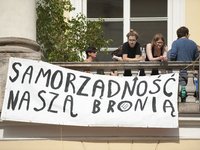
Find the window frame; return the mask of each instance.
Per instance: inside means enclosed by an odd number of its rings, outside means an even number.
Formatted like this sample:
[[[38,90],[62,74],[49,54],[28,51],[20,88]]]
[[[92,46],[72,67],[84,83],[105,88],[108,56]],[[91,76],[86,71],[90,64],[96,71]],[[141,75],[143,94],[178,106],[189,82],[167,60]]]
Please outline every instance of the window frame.
[[[185,25],[185,0],[167,0],[167,17],[139,17],[135,18],[130,16],[130,1],[132,0],[123,0],[123,18],[102,18],[106,21],[104,22],[119,22],[123,21],[123,27],[124,25],[123,32],[123,43],[127,41],[126,34],[130,31],[130,27],[131,21],[167,21],[167,41],[168,50],[171,49],[171,45],[173,41],[177,39],[176,32],[176,30],[180,27]],[[70,17],[75,17],[77,13],[81,12],[82,13],[87,17],[87,0],[78,0],[80,1],[75,0],[71,0],[72,5],[76,8],[75,11],[70,12]],[[97,18],[86,18],[89,20],[93,20],[95,21],[99,19]],[[115,49],[116,49],[116,47],[114,48],[112,47],[107,50],[111,51]]]

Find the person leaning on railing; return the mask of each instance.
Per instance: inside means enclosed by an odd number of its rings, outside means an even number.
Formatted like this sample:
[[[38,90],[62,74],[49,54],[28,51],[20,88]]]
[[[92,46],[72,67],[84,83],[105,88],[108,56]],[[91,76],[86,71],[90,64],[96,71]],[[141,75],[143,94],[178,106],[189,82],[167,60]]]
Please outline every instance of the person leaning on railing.
[[[146,52],[147,56],[146,57],[146,61],[167,61],[167,48],[164,36],[161,34],[159,33],[155,35],[152,40],[151,43],[147,44],[146,48]],[[150,75],[158,75],[159,73],[158,74],[158,69],[154,70],[156,69],[152,70],[152,74]]]
[[[123,61],[131,61],[129,62],[136,61],[140,61],[145,59],[144,56],[141,56],[140,45],[137,41],[139,36],[138,37],[138,33],[132,29],[131,29],[129,33],[126,35],[128,40],[128,42],[125,42],[123,45],[122,51],[122,55]],[[132,76],[131,71],[130,69],[125,69],[124,76]],[[140,75],[143,75],[144,72],[140,72]]]
[[[199,56],[197,45],[194,41],[190,40],[189,39],[189,29],[184,26],[182,27],[180,27],[177,31],[177,35],[178,39],[172,43],[172,46],[170,54],[170,60],[173,61],[195,61]],[[188,81],[187,72],[186,70],[181,70],[179,76],[179,83],[181,86],[181,102],[186,102],[186,95],[188,94],[183,94],[182,91],[184,91],[185,87],[186,86]]]

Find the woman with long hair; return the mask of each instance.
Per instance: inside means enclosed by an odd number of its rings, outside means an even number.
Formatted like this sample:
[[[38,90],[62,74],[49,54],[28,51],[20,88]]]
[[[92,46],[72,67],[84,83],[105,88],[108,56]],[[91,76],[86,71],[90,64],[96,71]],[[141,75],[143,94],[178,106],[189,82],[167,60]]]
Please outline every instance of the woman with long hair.
[[[167,61],[167,48],[164,36],[162,34],[158,33],[159,34],[156,34],[153,38],[151,43],[147,44],[146,49],[146,61]],[[152,75],[158,75],[158,70],[153,70],[152,73]]]

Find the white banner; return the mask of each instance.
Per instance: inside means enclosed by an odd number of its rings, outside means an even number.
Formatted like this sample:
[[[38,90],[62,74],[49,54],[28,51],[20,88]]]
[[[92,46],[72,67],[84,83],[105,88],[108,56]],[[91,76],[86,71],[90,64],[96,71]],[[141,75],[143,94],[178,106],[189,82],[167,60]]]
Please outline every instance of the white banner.
[[[81,126],[86,126],[139,127],[150,127],[173,128],[178,128],[177,94],[178,90],[178,74],[169,74],[154,76],[132,77],[121,77],[101,75],[86,73],[64,68],[40,61],[36,61],[16,58],[10,58],[9,65],[7,82],[1,118],[3,120],[42,123]]]

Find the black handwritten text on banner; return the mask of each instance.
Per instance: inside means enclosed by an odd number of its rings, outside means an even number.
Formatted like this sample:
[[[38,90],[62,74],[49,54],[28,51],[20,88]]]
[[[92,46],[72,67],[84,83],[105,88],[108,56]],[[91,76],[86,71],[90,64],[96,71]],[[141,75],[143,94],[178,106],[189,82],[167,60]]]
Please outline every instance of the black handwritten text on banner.
[[[7,82],[1,118],[4,120],[31,122],[41,123],[69,125],[82,126],[110,126],[133,127],[163,127],[178,128],[178,123],[177,100],[178,78],[178,74],[169,74],[157,76],[133,77],[119,77],[93,74],[72,70],[53,65],[48,63],[16,58],[10,58]]]

